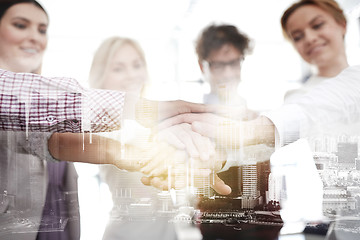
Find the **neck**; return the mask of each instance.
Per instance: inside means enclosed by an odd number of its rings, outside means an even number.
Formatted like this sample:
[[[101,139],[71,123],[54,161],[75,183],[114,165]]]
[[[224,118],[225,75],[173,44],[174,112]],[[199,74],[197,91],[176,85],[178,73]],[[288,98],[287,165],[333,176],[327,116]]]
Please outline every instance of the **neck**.
[[[9,63],[5,60],[0,60],[0,68],[5,70],[17,73],[30,73],[41,74],[41,66],[35,69],[31,69],[27,67],[25,67],[19,64],[19,65]]]
[[[318,66],[318,76],[325,77],[334,77],[336,76],[346,68],[350,65],[348,63],[346,57],[347,56],[344,56],[337,59],[334,59],[331,64],[327,64],[323,66]]]

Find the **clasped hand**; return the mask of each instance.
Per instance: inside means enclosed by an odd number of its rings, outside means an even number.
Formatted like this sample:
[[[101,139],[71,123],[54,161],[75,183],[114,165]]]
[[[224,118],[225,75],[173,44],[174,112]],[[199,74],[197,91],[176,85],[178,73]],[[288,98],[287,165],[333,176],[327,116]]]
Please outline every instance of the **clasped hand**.
[[[192,123],[191,119],[187,119],[187,123],[182,122],[186,116],[179,115],[176,118],[167,120],[156,127],[155,133],[152,139],[153,143],[150,156],[151,157],[141,163],[140,171],[146,175],[141,181],[146,185],[151,185],[157,188],[164,190],[171,188],[181,188],[185,187],[184,182],[188,182],[189,185],[194,183],[183,179],[197,179],[196,183],[208,183],[219,193],[224,195],[228,194],[232,191],[216,174],[222,167],[226,160],[226,147],[218,142],[213,141],[208,138],[214,135],[210,131],[216,131],[216,127],[211,125],[220,120],[224,120],[224,118],[216,118],[215,122],[209,122],[205,124]],[[204,136],[192,129],[197,125],[204,127],[209,127],[208,136]],[[195,184],[195,187],[203,187]],[[210,116],[205,114],[203,117]]]

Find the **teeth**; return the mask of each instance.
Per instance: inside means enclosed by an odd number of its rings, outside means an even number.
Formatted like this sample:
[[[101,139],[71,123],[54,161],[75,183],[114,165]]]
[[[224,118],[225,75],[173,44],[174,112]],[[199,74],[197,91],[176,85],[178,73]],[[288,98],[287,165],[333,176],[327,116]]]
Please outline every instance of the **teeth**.
[[[320,49],[325,45],[319,45],[314,47],[308,52],[311,54],[318,51]]]
[[[24,51],[31,54],[37,53],[37,50],[32,48],[23,48],[23,52]]]

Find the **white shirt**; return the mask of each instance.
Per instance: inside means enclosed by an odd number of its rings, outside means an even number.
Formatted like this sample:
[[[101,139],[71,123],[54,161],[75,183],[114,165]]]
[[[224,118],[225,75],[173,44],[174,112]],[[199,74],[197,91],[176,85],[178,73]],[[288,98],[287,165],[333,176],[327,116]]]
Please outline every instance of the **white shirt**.
[[[307,93],[313,88],[325,80],[329,79],[329,77],[323,77],[315,75],[312,75],[300,88],[294,89],[287,91],[284,97],[284,102],[287,103],[291,103],[295,101],[296,103],[296,99]]]
[[[284,104],[280,109],[263,114],[273,122],[276,128],[276,142],[282,146],[295,141],[301,137],[306,137],[314,128],[314,126],[333,126],[343,124],[355,124],[360,122],[360,66],[353,66],[347,68],[337,76],[324,81],[316,86],[303,96],[298,98],[290,104]]]

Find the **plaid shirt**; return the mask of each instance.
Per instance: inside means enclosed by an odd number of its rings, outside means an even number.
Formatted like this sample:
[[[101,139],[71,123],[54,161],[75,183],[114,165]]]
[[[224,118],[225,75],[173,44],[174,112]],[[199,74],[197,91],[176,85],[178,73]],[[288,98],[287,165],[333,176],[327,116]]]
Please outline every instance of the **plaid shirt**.
[[[34,74],[24,73],[14,73],[0,69],[0,130],[5,131],[62,132],[96,132],[109,131],[120,129],[124,103],[125,93],[116,91],[93,89],[84,89],[75,79],[67,78],[49,78]]]

